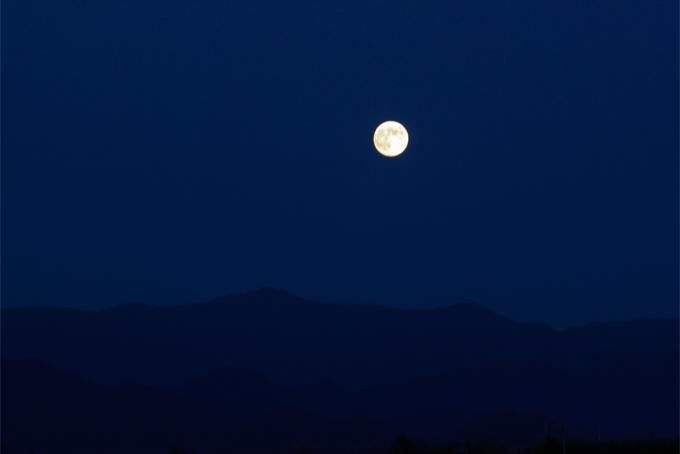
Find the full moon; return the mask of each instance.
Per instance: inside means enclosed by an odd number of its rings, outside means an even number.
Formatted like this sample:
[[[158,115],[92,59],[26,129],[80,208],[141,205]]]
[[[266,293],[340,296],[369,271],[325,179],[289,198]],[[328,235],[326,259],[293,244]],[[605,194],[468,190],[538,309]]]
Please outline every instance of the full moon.
[[[386,121],[379,125],[375,131],[373,139],[375,147],[380,154],[387,157],[396,157],[403,153],[407,147],[409,139],[407,130],[403,125],[395,121]]]

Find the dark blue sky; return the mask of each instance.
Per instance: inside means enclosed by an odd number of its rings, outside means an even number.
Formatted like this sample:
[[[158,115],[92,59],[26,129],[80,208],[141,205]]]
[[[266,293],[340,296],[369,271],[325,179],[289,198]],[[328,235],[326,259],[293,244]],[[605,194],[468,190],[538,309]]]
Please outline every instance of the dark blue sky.
[[[556,321],[606,319],[677,314],[678,289],[678,6],[676,0],[549,1],[472,0],[431,2],[363,0],[340,2],[109,0],[89,1],[5,0],[2,19],[3,73],[2,129],[3,305],[48,304],[94,306],[128,302],[193,302],[260,286],[281,287],[307,297],[332,302],[367,302],[414,307],[476,300],[510,316]],[[383,120],[396,119],[408,126],[412,143],[399,159],[383,159],[372,149],[372,129]]]

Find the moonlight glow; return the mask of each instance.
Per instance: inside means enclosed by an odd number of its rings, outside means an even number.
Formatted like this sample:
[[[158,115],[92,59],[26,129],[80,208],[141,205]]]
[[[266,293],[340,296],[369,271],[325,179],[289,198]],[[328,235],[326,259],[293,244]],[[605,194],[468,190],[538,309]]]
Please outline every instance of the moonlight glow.
[[[408,133],[403,125],[395,121],[386,121],[378,126],[373,137],[374,144],[379,153],[387,157],[396,157],[403,153],[407,146],[409,140]]]

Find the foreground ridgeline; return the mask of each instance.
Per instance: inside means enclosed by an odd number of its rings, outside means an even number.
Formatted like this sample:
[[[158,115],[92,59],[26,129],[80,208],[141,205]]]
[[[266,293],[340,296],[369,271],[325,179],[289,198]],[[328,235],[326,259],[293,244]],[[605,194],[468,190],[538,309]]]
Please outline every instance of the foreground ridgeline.
[[[647,441],[603,442],[591,443],[565,440],[550,436],[538,445],[524,449],[516,450],[480,443],[465,443],[461,445],[435,446],[414,443],[407,438],[401,436],[389,450],[383,451],[383,454],[510,454],[560,454],[564,453],[579,454],[636,454],[640,453],[651,454],[676,454],[680,449],[679,440]]]
[[[608,442],[589,442],[566,440],[555,437],[549,436],[538,445],[521,449],[514,449],[482,443],[472,443],[468,442],[460,444],[436,445],[416,443],[405,437],[400,436],[389,449],[366,452],[366,454],[564,454],[568,453],[573,454],[677,454],[680,450],[680,440],[643,440]],[[194,454],[190,450],[175,448],[168,450],[168,454]],[[287,454],[324,454],[328,451],[291,451]],[[22,451],[9,449],[3,442],[2,453],[9,454]],[[210,452],[223,452],[228,453],[232,451],[216,448]]]
[[[568,453],[576,454],[677,454],[680,450],[680,440],[648,441],[643,440],[612,442],[602,442],[592,443],[564,440],[554,437],[548,436],[543,442],[538,445],[524,449],[516,450],[480,443],[466,443],[459,445],[453,445],[437,446],[415,443],[405,437],[399,437],[390,449],[375,452],[372,454],[564,454]],[[189,452],[181,449],[172,449],[169,454],[190,454]],[[318,454],[308,451],[294,454]]]
[[[568,453],[575,454],[636,454],[640,453],[651,454],[676,454],[680,449],[680,444],[679,440],[647,441],[603,442],[592,443],[565,440],[550,436],[536,446],[516,450],[480,443],[465,443],[461,445],[435,446],[414,443],[407,438],[403,437],[398,438],[391,449],[381,452],[385,454],[526,454],[564,454]]]

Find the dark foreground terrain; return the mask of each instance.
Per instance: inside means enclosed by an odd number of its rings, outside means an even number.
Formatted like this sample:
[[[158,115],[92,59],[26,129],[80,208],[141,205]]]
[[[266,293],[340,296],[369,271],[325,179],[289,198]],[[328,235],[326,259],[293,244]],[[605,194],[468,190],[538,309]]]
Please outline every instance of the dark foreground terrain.
[[[2,452],[69,453],[255,453],[319,452],[350,453],[391,452],[493,452],[491,445],[519,452],[677,452],[678,432],[678,320],[648,320],[594,324],[558,331],[544,324],[516,322],[474,305],[456,305],[430,310],[400,310],[377,306],[316,304],[276,290],[263,290],[202,304],[160,307],[134,304],[98,311],[49,308],[9,309],[2,310]],[[599,443],[595,440],[649,440],[644,443]]]
[[[559,454],[564,453],[589,454],[602,454],[609,453],[626,454],[641,453],[656,454],[677,453],[680,448],[679,440],[651,441],[590,442],[570,441],[548,436],[544,441],[535,446],[519,450],[515,450],[489,445],[468,443],[463,445],[431,446],[415,443],[404,437],[400,437],[389,450],[384,451],[385,454],[452,454],[456,453],[479,454],[507,454],[511,453],[522,454]]]

